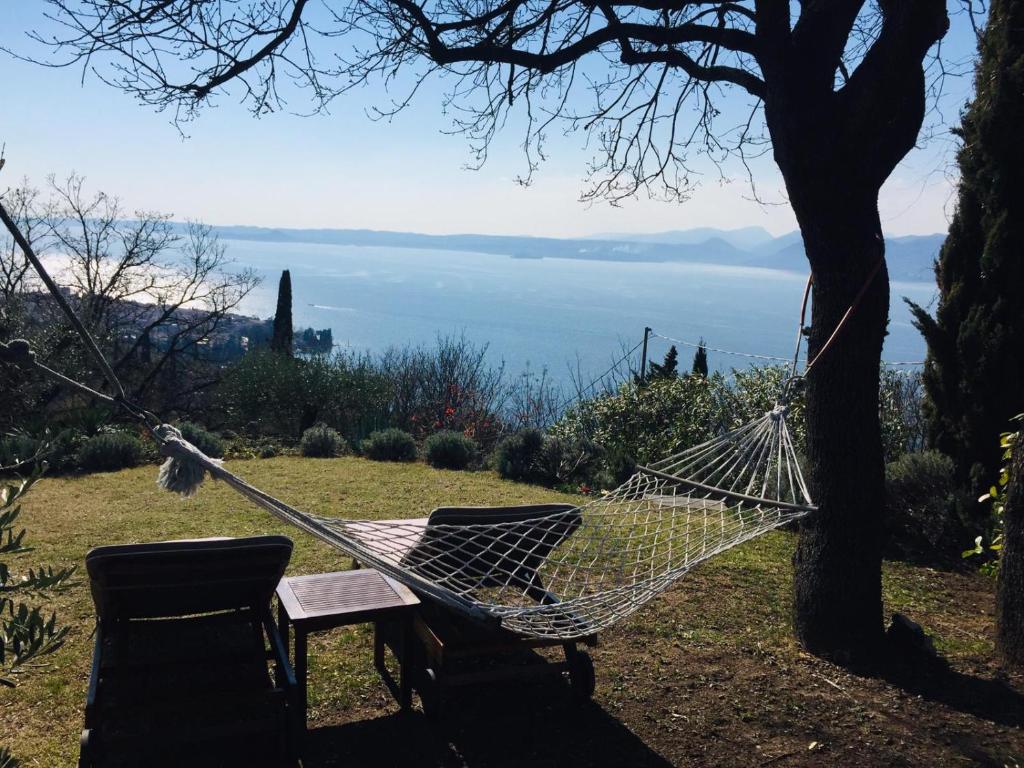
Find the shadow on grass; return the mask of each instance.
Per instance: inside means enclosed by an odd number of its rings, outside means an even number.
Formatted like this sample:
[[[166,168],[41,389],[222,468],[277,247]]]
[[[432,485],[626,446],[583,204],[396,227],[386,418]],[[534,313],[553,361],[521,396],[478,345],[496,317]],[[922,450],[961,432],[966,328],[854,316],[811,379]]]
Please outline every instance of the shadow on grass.
[[[465,689],[452,695],[441,719],[431,719],[418,712],[313,729],[308,732],[305,768],[363,765],[426,768],[434,766],[446,768],[517,767],[522,766],[559,768],[619,765],[634,768],[669,768],[672,764],[657,754],[627,728],[595,703],[573,704],[564,690],[554,686],[505,684],[495,688]]]

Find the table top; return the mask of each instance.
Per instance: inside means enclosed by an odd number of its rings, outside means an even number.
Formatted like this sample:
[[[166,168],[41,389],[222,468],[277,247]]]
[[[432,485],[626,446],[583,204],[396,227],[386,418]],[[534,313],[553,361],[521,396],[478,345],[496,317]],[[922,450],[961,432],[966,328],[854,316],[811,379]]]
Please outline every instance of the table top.
[[[337,626],[371,621],[382,615],[416,607],[420,601],[407,587],[373,569],[358,569],[338,572],[283,578],[275,591],[292,624],[307,622]]]

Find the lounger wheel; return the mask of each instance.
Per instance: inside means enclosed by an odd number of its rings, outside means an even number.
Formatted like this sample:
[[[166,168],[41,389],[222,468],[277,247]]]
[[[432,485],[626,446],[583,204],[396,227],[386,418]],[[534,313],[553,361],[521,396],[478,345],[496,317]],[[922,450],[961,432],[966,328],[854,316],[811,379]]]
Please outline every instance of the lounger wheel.
[[[78,764],[78,768],[93,768],[96,764],[95,755],[97,738],[94,730],[86,728],[82,732],[80,738],[80,750]]]
[[[428,667],[424,671],[424,685],[420,692],[420,698],[423,711],[426,716],[430,718],[438,718],[441,713],[441,686],[437,674],[433,669]]]
[[[570,685],[574,700],[584,703],[592,698],[596,686],[596,676],[593,662],[589,654],[585,651],[575,649],[566,653]]]

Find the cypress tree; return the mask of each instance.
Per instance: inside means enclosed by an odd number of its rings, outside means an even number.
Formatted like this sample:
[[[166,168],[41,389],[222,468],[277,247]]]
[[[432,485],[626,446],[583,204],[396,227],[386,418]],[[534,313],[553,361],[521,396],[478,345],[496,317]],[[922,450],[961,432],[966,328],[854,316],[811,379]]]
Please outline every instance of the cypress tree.
[[[289,270],[284,270],[280,279],[276,311],[273,326],[273,335],[270,347],[275,351],[289,355],[293,353],[292,296],[290,274]]]
[[[953,459],[957,484],[976,498],[993,484],[1000,468],[999,434],[1007,429],[1010,418],[1024,409],[1024,312],[1020,309],[1024,296],[1024,143],[1020,139],[1024,120],[1024,0],[992,0],[987,26],[979,40],[975,99],[966,107],[958,133],[963,143],[957,157],[961,175],[956,211],[935,267],[940,296],[935,319],[911,302],[916,325],[929,344],[924,376],[929,443]],[[978,505],[970,514],[980,528],[988,513]]]
[[[676,378],[678,365],[678,353],[676,348],[673,344],[666,354],[661,365],[652,361],[649,363],[650,371],[648,377],[650,379],[663,378],[667,379]]]
[[[699,344],[694,356],[691,374],[707,378],[709,372],[708,365],[707,350],[703,339],[700,339]]]

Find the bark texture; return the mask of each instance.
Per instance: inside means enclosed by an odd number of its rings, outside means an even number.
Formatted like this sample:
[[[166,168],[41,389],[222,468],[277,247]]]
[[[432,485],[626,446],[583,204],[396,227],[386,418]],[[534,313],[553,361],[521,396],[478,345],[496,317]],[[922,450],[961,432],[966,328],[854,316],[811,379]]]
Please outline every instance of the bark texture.
[[[1011,476],[1004,508],[1004,536],[997,590],[997,643],[1004,660],[1009,665],[1019,670],[1024,669],[1024,450],[1018,438],[1011,467]]]

